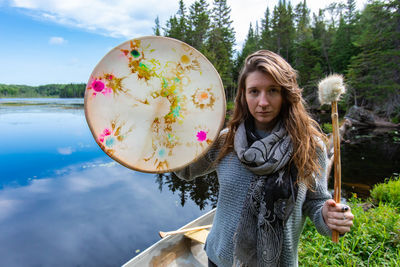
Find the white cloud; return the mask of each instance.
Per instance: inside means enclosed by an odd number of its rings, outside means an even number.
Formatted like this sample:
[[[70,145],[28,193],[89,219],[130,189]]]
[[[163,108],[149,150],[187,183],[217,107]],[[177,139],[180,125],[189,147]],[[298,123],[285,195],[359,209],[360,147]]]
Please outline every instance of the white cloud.
[[[75,149],[71,147],[64,147],[62,148],[57,148],[58,153],[62,155],[71,155],[74,151],[75,153]]]
[[[158,0],[137,1],[125,0],[112,1],[92,0],[83,1],[79,0],[60,1],[46,0],[12,0],[12,6],[25,9],[30,15],[40,19],[49,20],[61,24],[80,28],[95,32],[103,35],[115,37],[121,37],[129,39],[134,37],[152,34],[152,27],[154,27],[154,20],[158,15],[161,21],[165,21],[178,10],[178,1],[174,0],[165,0],[161,6]]]
[[[108,36],[129,39],[136,37],[153,34],[154,21],[157,16],[159,17],[161,26],[164,26],[169,17],[175,14],[178,10],[178,0],[164,0],[161,5],[159,0],[138,1],[124,0],[107,1],[103,0],[88,0],[84,1],[78,0],[60,1],[48,0],[11,0],[12,6],[25,9],[33,16],[39,19],[48,20],[61,24],[80,28]],[[278,1],[253,0],[248,0],[244,2],[241,0],[228,0],[227,3],[231,8],[231,19],[236,33],[237,49],[240,49],[246,37],[249,27],[250,22],[255,26],[257,20],[260,25],[268,4],[271,14],[274,6],[278,4]],[[338,0],[329,0],[325,1],[315,0],[308,0],[307,5],[313,12],[317,13],[319,8],[323,8]],[[357,0],[357,8],[362,8],[366,0]],[[194,0],[184,0],[187,11]],[[293,7],[304,0],[292,0],[291,2]],[[207,0],[210,10],[212,7],[212,0]]]
[[[14,199],[4,199],[0,198],[0,211],[1,209],[0,216],[0,221],[10,216],[14,213],[17,208],[17,206],[19,203],[19,201]]]
[[[53,45],[60,45],[66,43],[66,40],[62,37],[52,37],[49,39],[49,43]]]

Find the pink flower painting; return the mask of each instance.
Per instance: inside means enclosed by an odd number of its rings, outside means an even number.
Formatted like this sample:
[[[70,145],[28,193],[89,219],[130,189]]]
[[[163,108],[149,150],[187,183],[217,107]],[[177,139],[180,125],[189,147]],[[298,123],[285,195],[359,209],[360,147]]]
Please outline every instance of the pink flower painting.
[[[110,129],[106,128],[105,128],[101,134],[99,136],[99,140],[102,144],[104,141],[105,137],[111,135],[112,133],[112,131]]]
[[[93,89],[94,90],[93,95],[94,96],[98,95],[97,94],[97,93],[101,93],[104,95],[111,93],[112,93],[112,89],[106,86],[104,82],[100,79],[95,78],[92,82],[89,89]],[[113,76],[112,75],[108,75],[107,77],[108,79],[111,78],[112,80]]]
[[[203,131],[199,131],[196,135],[198,141],[201,142],[205,141],[207,138],[207,132]]]

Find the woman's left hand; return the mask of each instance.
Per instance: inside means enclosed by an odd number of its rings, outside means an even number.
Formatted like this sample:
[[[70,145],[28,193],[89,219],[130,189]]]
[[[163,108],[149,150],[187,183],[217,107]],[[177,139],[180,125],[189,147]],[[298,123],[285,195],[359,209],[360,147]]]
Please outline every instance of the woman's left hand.
[[[325,222],[330,229],[338,231],[341,234],[343,234],[350,231],[350,229],[353,224],[354,215],[351,212],[350,207],[344,204],[337,203],[332,199],[328,199],[324,204],[322,211],[323,217]]]

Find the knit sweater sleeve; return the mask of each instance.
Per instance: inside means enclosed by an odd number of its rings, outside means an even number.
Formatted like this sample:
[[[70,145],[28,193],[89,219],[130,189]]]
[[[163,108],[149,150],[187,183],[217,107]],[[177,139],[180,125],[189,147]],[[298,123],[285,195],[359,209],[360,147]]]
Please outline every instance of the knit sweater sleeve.
[[[219,150],[222,145],[224,141],[224,132],[222,131],[219,136],[210,149],[206,154],[195,162],[179,170],[174,172],[179,178],[185,180],[189,181],[195,179],[196,177],[203,176],[216,170],[216,164],[214,164],[218,156]]]
[[[325,201],[332,198],[331,194],[328,192],[327,183],[328,175],[327,171],[328,167],[328,161],[326,149],[325,144],[321,141],[323,149],[318,149],[317,153],[320,166],[320,174],[316,178],[316,184],[314,190],[308,190],[307,192],[306,199],[303,205],[303,209],[305,214],[310,217],[315,226],[317,230],[320,234],[328,236],[332,234],[331,230],[326,224],[323,218],[322,211],[323,206]]]

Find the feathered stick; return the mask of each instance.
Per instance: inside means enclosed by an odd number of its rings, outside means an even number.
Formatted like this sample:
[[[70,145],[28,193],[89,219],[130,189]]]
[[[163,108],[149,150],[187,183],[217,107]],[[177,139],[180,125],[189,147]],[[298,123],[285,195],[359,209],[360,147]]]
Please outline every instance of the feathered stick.
[[[334,153],[334,200],[336,203],[340,203],[341,193],[341,174],[340,151],[340,140],[339,133],[338,112],[337,103],[341,95],[341,94],[345,93],[345,87],[343,83],[343,78],[341,75],[333,74],[320,81],[318,85],[319,94],[319,98],[321,105],[331,103],[332,111],[332,129],[333,133]],[[339,239],[339,234],[337,231],[333,231],[332,236],[332,241],[337,243]]]

